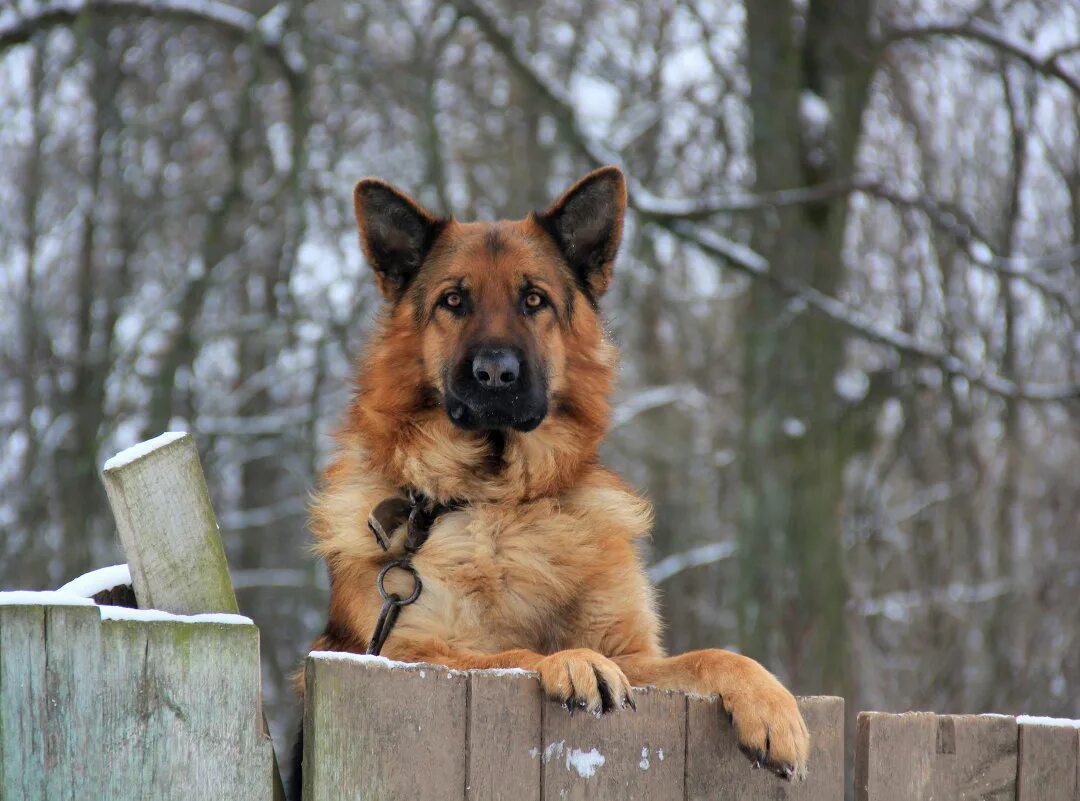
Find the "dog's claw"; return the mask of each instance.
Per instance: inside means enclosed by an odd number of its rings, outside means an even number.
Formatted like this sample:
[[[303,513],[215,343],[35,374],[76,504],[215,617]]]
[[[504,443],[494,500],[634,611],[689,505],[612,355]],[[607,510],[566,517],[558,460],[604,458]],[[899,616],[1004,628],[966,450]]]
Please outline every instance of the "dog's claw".
[[[790,780],[794,773],[794,769],[790,766],[785,764],[780,766],[776,769],[776,773],[779,777]]]
[[[744,746],[740,746],[740,749],[750,761],[753,769],[758,769],[764,767],[766,760],[766,756],[765,752],[759,749],[752,749]]]
[[[573,716],[575,711],[576,705],[573,699],[568,698],[564,703],[564,706],[571,717]]]
[[[631,693],[626,696],[626,704],[630,706],[633,711],[637,711],[637,705]]]

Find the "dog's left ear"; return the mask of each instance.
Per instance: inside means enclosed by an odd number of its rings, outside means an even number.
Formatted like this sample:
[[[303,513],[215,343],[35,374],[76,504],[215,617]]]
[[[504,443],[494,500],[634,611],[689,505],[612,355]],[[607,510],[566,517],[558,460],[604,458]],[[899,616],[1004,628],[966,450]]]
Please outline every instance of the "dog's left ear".
[[[574,273],[579,285],[593,302],[608,289],[614,262],[620,243],[627,197],[626,183],[620,168],[613,166],[606,166],[591,172],[570,188],[547,210],[536,214],[537,221],[551,234]]]
[[[404,193],[387,183],[378,179],[367,178],[358,182],[354,190],[354,208],[364,251],[373,270],[380,290],[387,299],[396,302],[418,273],[439,234],[448,221],[433,214]]]

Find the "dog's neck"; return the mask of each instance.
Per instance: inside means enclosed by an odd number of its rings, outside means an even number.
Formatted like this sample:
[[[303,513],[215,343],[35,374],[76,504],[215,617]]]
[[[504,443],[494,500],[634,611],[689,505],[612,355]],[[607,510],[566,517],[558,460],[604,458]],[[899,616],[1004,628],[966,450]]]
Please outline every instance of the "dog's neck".
[[[361,449],[369,466],[390,485],[415,488],[436,501],[447,502],[452,499],[474,502],[517,502],[555,495],[576,483],[582,472],[595,462],[602,431],[585,431],[563,408],[556,408],[536,430],[526,433],[512,431],[470,432],[455,428],[441,408],[426,410],[402,425],[393,416],[364,403],[365,392],[357,395],[349,424],[341,435],[343,446]]]

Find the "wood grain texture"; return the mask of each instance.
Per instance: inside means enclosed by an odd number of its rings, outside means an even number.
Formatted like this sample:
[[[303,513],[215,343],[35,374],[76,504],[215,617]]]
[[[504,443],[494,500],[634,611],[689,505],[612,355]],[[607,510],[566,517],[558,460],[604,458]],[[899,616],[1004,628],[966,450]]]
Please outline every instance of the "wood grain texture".
[[[685,694],[651,688],[635,688],[637,711],[627,710],[610,713],[599,718],[580,712],[572,717],[557,703],[545,701],[543,707],[543,798],[547,801],[597,799],[660,801],[684,799],[685,737]]]
[[[384,662],[364,662],[309,655],[305,667],[304,763],[303,768],[304,798],[331,801],[378,799],[382,801],[462,801],[465,791],[465,763],[467,674],[438,666],[422,664],[390,667]]]
[[[44,801],[46,797],[46,745],[45,736],[47,729],[45,625],[45,611],[42,606],[0,606],[0,799],[24,799],[28,801]]]
[[[808,697],[799,699],[799,705],[811,734],[811,749],[806,780],[789,782],[765,770],[756,769],[738,749],[734,731],[716,699],[688,698],[687,732],[686,799],[690,800],[723,798],[738,801],[788,800],[795,801],[842,801],[844,793],[844,699],[832,697]]]
[[[101,681],[111,678],[100,676],[101,650],[100,632],[101,620],[97,608],[92,606],[46,606],[45,610],[46,654],[45,687],[47,716],[46,725],[46,788],[49,801],[82,801],[87,795],[87,790],[101,786],[104,768],[103,751],[100,747],[102,714]]]
[[[841,801],[844,797],[845,787],[844,776],[845,754],[845,704],[843,698],[827,696],[812,696],[798,698],[800,708],[811,735],[811,748],[806,779],[801,782],[789,785],[785,798],[801,801]]]
[[[186,435],[148,451],[138,459],[104,470],[104,483],[131,573],[133,587],[140,607],[184,614],[211,612],[235,613],[238,607],[215,517],[194,440]]]
[[[177,801],[270,801],[273,797],[272,746],[261,730],[258,630],[252,625],[101,620],[96,606],[46,606],[0,606],[0,798],[56,801],[94,799]]]
[[[205,478],[193,438],[186,435],[146,450],[142,456],[103,470],[104,482],[132,579],[132,584],[140,608],[161,610],[179,614],[214,612],[236,613],[238,606]],[[274,801],[283,801],[284,793],[276,758],[273,754]],[[270,738],[264,718],[261,725],[264,736]]]
[[[934,713],[916,713],[896,714],[865,712],[858,715],[856,738],[854,801],[940,801],[934,794],[934,768],[937,738],[937,721]]]
[[[1018,729],[1015,718],[995,715],[939,715],[937,719],[938,729],[933,781],[935,801],[1015,801],[1016,795]]]
[[[1080,751],[1080,731],[1073,727],[1021,724],[1019,728],[1017,770],[1017,801],[1043,801],[1047,799],[1061,799],[1065,801],[1080,801],[1080,789],[1077,785],[1077,758]]]
[[[469,677],[465,799],[469,801],[498,801],[503,798],[518,801],[539,801],[541,797],[541,706],[544,702],[538,679],[528,675],[509,675],[486,671],[473,671]]]

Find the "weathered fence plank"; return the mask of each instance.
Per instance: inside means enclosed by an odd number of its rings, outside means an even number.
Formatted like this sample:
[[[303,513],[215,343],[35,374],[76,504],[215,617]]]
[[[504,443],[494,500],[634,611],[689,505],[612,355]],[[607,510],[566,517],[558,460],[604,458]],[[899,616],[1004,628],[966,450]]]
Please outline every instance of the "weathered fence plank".
[[[139,607],[187,615],[218,612],[233,613],[239,610],[215,516],[194,439],[186,433],[170,432],[127,449],[106,462],[103,469],[105,487],[116,522]],[[275,801],[285,799],[275,754],[272,767]],[[263,734],[270,737],[263,718]]]
[[[939,801],[934,794],[934,766],[938,730],[936,716],[932,713],[907,713],[902,715],[872,712],[863,712],[858,715],[856,738],[855,777],[855,801]]]
[[[305,669],[304,763],[303,768],[304,798],[322,801],[352,801],[356,799],[462,801],[465,790],[465,755],[467,674],[428,664],[405,664],[323,652],[309,654]]]
[[[1077,762],[1080,751],[1080,731],[1072,727],[1021,723],[1019,727],[1017,769],[1017,801],[1045,801],[1049,799],[1061,799],[1065,801],[1080,801],[1080,785]]]
[[[541,708],[543,697],[536,675],[505,671],[474,671],[469,676],[465,801],[499,801],[504,798],[519,801],[540,801],[541,775]]]
[[[100,743],[102,711],[100,696],[101,677],[99,671],[101,652],[101,621],[98,609],[92,606],[69,606],[54,605],[45,607],[46,657],[45,686],[47,716],[46,741],[46,791],[50,801],[80,801],[85,798],[89,788],[101,787],[103,766]]]
[[[938,731],[933,785],[935,801],[1015,801],[1017,769],[1017,726],[1015,718],[995,715],[937,715]]]
[[[187,433],[168,433],[126,450],[106,462],[103,472],[106,490],[114,516],[140,608],[156,609],[179,614],[214,612],[235,613],[238,609],[215,516],[194,441]]]
[[[905,799],[944,801],[1016,801],[1018,782],[1018,732],[1016,718],[999,715],[959,715],[860,713],[857,733],[855,768],[855,801],[900,801]]]
[[[811,747],[806,778],[803,782],[789,786],[787,798],[800,801],[839,801],[844,797],[845,729],[845,702],[841,697],[813,696],[799,698],[799,706],[811,735]]]
[[[476,801],[480,799],[624,801],[631,798],[658,801],[721,797],[733,801],[840,801],[843,797],[843,700],[838,698],[805,698],[798,701],[813,737],[808,779],[791,783],[765,770],[754,770],[736,746],[728,723],[715,702],[655,688],[636,688],[637,711],[626,710],[596,717],[582,711],[572,716],[559,704],[543,699],[536,676],[518,671],[482,671],[463,673],[431,665],[398,663],[375,657],[319,652],[308,656],[305,673],[304,798],[331,801],[342,799],[423,799]],[[932,731],[928,729],[927,761],[933,749]]]
[[[637,711],[624,710],[597,718],[581,711],[572,717],[559,704],[545,702],[543,722],[543,797],[545,801],[600,799],[642,799],[646,801],[682,800],[684,791],[685,737],[685,698],[683,694],[651,688],[635,688],[634,693]]]
[[[46,800],[45,741],[47,726],[45,643],[45,613],[43,607],[30,605],[0,606],[0,797],[38,801]]]
[[[811,734],[811,749],[806,780],[790,783],[765,770],[756,770],[738,749],[733,728],[715,699],[688,698],[687,737],[686,796],[687,800],[723,798],[732,801],[755,801],[762,799],[793,801],[841,801],[844,794],[844,706],[843,699],[831,697],[808,697],[799,699],[799,705]]]
[[[169,618],[161,613],[78,604],[79,598],[62,599],[52,594],[0,593],[0,799],[64,800],[153,798],[157,801],[270,801],[273,793],[272,746],[261,730],[258,630],[247,619],[232,617]],[[14,605],[36,594],[52,605]]]

